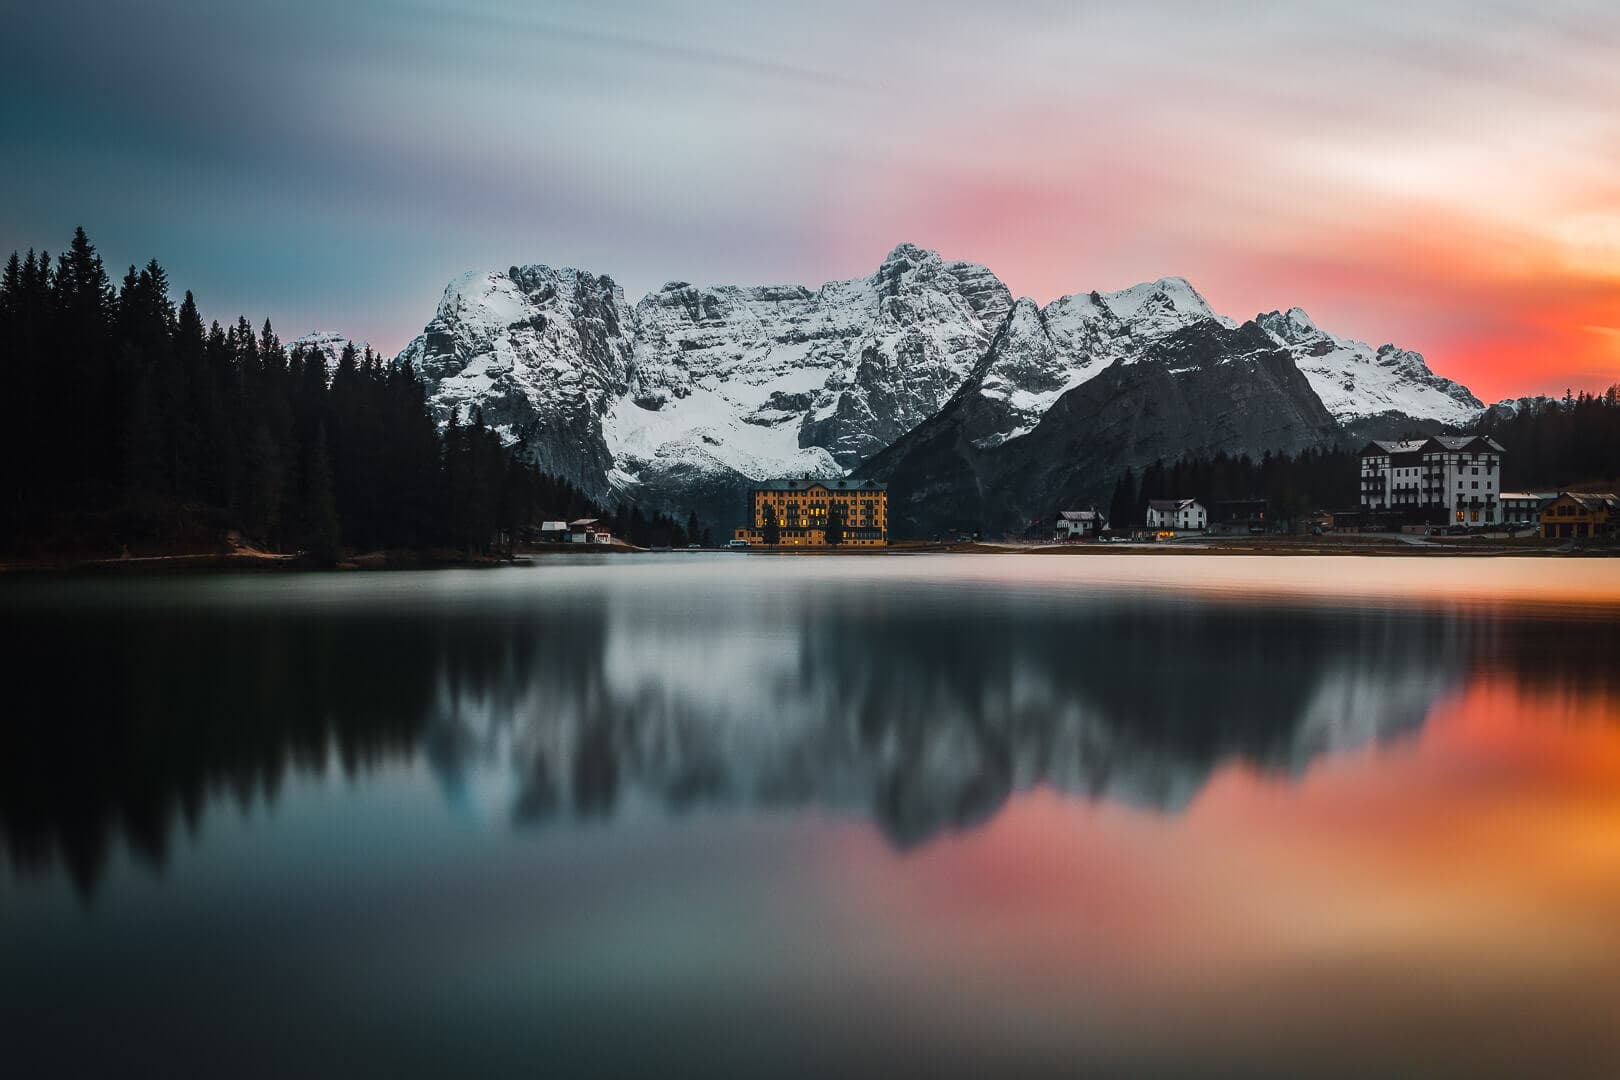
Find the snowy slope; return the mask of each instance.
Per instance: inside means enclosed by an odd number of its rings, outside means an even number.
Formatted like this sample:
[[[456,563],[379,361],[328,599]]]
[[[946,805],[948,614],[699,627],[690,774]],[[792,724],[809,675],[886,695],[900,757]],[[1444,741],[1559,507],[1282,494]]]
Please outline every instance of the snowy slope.
[[[1460,425],[1476,416],[1485,407],[1465,386],[1432,373],[1421,355],[1387,343],[1375,349],[1363,342],[1337,337],[1318,329],[1301,307],[1293,307],[1285,313],[1274,311],[1256,316],[1256,320],[1278,343],[1291,351],[1297,364],[1332,415],[1343,424],[1387,413]]]
[[[838,475],[884,450],[955,400],[971,398],[961,433],[985,451],[1030,434],[1065,395],[1118,365],[1154,364],[1176,379],[1183,351],[1188,373],[1231,362],[1241,382],[1257,349],[1283,348],[1337,423],[1392,416],[1459,424],[1482,408],[1464,386],[1432,374],[1420,355],[1388,345],[1377,349],[1320,331],[1299,308],[1265,314],[1244,326],[1216,312],[1185,278],[1168,277],[1113,292],[1076,293],[1041,307],[1026,299],[1017,302],[990,270],[902,243],[869,276],[809,287],[667,284],[631,305],[612,279],[576,269],[535,265],[461,275],[448,285],[433,319],[399,356],[420,371],[439,420],[477,408],[508,438],[524,437],[540,465],[601,498],[629,496],[678,513],[696,506],[732,507],[746,483],[772,475]]]
[[[1171,277],[1110,293],[1065,295],[1040,310],[1028,299],[1020,299],[975,392],[983,399],[970,435],[976,445],[987,448],[1028,433],[1060,397],[1118,363],[1130,363],[1141,357],[1151,343],[1206,320],[1231,329],[1233,321],[1215,313],[1201,295],[1183,278]]]
[[[1006,288],[983,267],[943,261],[937,254],[901,244],[870,277],[825,284],[815,292],[801,286],[707,287],[673,281],[630,308],[612,280],[576,270],[533,266],[460,276],[447,288],[433,322],[400,354],[422,373],[439,418],[480,405],[487,420],[510,436],[525,435],[543,466],[575,480],[596,496],[696,485],[717,486],[782,474],[837,475],[938,410],[974,368],[1011,304]]]
[[[430,403],[441,421],[454,411],[465,416],[477,405],[487,422],[510,437],[524,436],[541,468],[576,481],[594,494],[605,494],[614,459],[603,433],[603,416],[629,389],[632,314],[614,281],[572,268],[524,266],[501,272],[463,274],[448,284],[432,323],[401,352],[400,361],[413,363],[429,389]]]
[[[339,331],[313,331],[285,344],[287,351],[315,349],[323,355],[329,370],[335,370],[343,349],[353,340]],[[362,341],[353,341],[358,356],[363,356],[369,343]]]

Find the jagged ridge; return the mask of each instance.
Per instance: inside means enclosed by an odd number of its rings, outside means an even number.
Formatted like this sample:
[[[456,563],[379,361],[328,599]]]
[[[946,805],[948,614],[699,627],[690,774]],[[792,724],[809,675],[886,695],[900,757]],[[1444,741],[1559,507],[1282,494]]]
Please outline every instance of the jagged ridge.
[[[1334,437],[1336,428],[1382,417],[1458,424],[1482,408],[1465,387],[1431,373],[1420,355],[1387,345],[1378,349],[1321,332],[1299,308],[1263,314],[1243,326],[1215,312],[1187,281],[1173,276],[1115,292],[1066,295],[1043,307],[1019,300],[986,268],[902,243],[867,277],[806,286],[696,286],[675,280],[630,306],[611,277],[538,265],[462,275],[449,283],[432,322],[400,355],[421,371],[439,417],[476,405],[510,438],[525,437],[538,463],[601,498],[628,497],[680,513],[693,508],[722,523],[735,516],[739,493],[752,479],[785,474],[832,476],[882,455],[949,407],[958,437],[978,455],[1033,435],[1059,402],[1110,371],[1115,394],[1142,378],[1118,373],[1151,361],[1159,394],[1185,397],[1195,382],[1211,393],[1207,370],[1233,363],[1234,378],[1257,377],[1264,393],[1237,396],[1260,415],[1226,425],[1222,448],[1257,451],[1277,446],[1236,443],[1286,433],[1288,443]],[[1201,334],[1198,363],[1179,366],[1160,344],[1193,329]],[[1196,435],[1162,426],[1190,416],[1170,410],[1136,446],[1169,445]]]

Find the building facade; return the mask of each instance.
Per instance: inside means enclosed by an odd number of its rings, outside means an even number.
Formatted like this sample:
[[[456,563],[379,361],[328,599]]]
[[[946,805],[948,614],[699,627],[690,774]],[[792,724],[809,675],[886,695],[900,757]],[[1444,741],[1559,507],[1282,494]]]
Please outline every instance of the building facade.
[[[1270,529],[1268,501],[1264,499],[1247,499],[1243,500],[1227,500],[1214,502],[1211,511],[1210,531],[1222,535],[1244,535],[1263,534]]]
[[[1206,508],[1194,499],[1174,499],[1162,500],[1149,500],[1146,518],[1146,526],[1151,531],[1202,531],[1208,527],[1208,514]]]
[[[1108,520],[1099,512],[1093,508],[1087,510],[1075,511],[1063,511],[1059,513],[1053,528],[1053,538],[1060,541],[1096,538],[1100,533],[1108,528]]]
[[[1612,539],[1620,535],[1620,500],[1612,493],[1567,492],[1562,492],[1541,510],[1540,523],[1542,537],[1549,539]]]
[[[803,478],[765,481],[749,494],[749,525],[736,529],[735,539],[758,545],[774,544],[786,547],[821,547],[837,545],[868,547],[887,545],[887,485],[872,480]]]
[[[1542,509],[1558,497],[1558,492],[1503,492],[1498,495],[1503,524],[1515,527],[1528,527],[1539,526]]]
[[[1502,524],[1500,501],[1503,448],[1487,436],[1435,436],[1421,440],[1399,441],[1373,441],[1360,454],[1360,500],[1363,511],[1394,512],[1411,523],[1478,525]]]

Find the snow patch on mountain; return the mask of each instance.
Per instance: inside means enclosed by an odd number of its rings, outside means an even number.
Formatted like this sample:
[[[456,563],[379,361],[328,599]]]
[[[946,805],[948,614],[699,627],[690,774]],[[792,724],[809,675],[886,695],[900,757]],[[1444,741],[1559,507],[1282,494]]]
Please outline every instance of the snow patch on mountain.
[[[970,373],[1012,305],[1006,288],[984,267],[944,259],[911,245],[899,245],[871,277],[830,282],[813,291],[802,286],[702,287],[672,281],[631,307],[612,280],[577,270],[530,266],[492,273],[466,273],[449,284],[433,321],[401,354],[421,371],[440,419],[479,404],[487,421],[509,434],[526,436],[542,463],[568,464],[568,448],[550,434],[573,432],[584,448],[573,465],[559,470],[599,495],[659,484],[674,474],[758,479],[777,474],[836,476],[937,411]]]
[[[1283,348],[1337,422],[1395,414],[1447,423],[1464,423],[1482,408],[1464,386],[1432,374],[1420,355],[1387,345],[1378,349],[1325,333],[1299,308],[1265,314],[1243,326],[1218,312],[1182,277],[1167,277],[1112,292],[1076,293],[1039,306],[1026,298],[1017,302],[989,269],[901,243],[871,275],[821,285],[701,286],[673,280],[631,305],[613,279],[578,269],[534,265],[463,274],[448,284],[433,319],[399,356],[420,371],[439,421],[481,408],[486,422],[511,439],[522,438],[541,467],[574,481],[593,496],[642,498],[680,513],[689,498],[728,508],[749,481],[780,475],[836,476],[877,454],[960,397],[972,397],[962,434],[982,450],[1028,435],[1065,395],[1118,365],[1152,364],[1178,380],[1205,366],[1238,365]],[[341,350],[341,335],[316,335],[320,339]]]
[[[970,435],[976,446],[987,449],[1030,432],[1059,398],[1116,364],[1137,362],[1152,343],[1200,323],[1212,322],[1231,330],[1238,324],[1214,312],[1204,298],[1183,278],[1169,277],[1110,293],[1093,292],[1060,297],[1041,309],[1025,298],[1018,302],[975,391],[988,407],[976,409]]]
[[[1375,349],[1367,343],[1335,336],[1319,329],[1302,308],[1294,307],[1285,312],[1274,311],[1256,316],[1257,323],[1280,345],[1288,349],[1327,409],[1341,424],[1390,413],[1451,424],[1467,423],[1480,413],[1484,405],[1463,385],[1432,373],[1421,354],[1386,344]]]
[[[329,370],[335,370],[344,349],[352,341],[358,356],[363,356],[369,345],[364,341],[354,341],[340,331],[316,330],[305,334],[289,342],[285,346],[289,353],[299,350],[307,352],[312,349],[320,353],[324,358]]]

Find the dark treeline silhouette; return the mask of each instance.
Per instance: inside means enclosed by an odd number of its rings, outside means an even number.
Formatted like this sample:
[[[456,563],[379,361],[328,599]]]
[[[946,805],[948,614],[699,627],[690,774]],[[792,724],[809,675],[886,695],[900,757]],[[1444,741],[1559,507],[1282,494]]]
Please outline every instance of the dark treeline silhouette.
[[[129,271],[116,289],[82,228],[62,255],[12,253],[0,278],[0,374],[11,408],[0,439],[0,551],[37,556],[215,549],[232,529],[252,544],[329,563],[343,550],[451,548],[485,554],[513,544],[542,520],[609,516],[571,484],[535,469],[521,440],[510,447],[474,412],[451,418],[441,436],[430,413],[422,382],[412,367],[348,345],[333,366],[319,349],[284,349],[267,319],[257,333],[244,317],[231,327],[205,326],[190,291],[176,307],[165,272],[156,261]],[[619,512],[620,535],[642,544],[667,536],[684,544],[702,538],[702,527],[626,507]]]
[[[1061,596],[1009,609],[992,593],[953,594],[954,621],[920,602],[872,609],[857,582],[816,592],[817,620],[782,611],[761,621],[727,619],[731,599],[716,592],[690,594],[692,631],[712,655],[741,653],[763,626],[795,643],[772,740],[735,740],[750,702],[688,682],[649,696],[640,677],[663,661],[640,648],[642,628],[668,597],[613,616],[595,595],[566,594],[543,606],[497,585],[470,602],[426,603],[378,584],[359,603],[326,604],[322,590],[207,584],[207,601],[175,607],[166,587],[105,592],[95,583],[36,579],[14,583],[7,599],[30,630],[0,654],[0,677],[9,689],[7,722],[0,725],[0,862],[19,875],[65,875],[89,898],[119,851],[160,872],[213,812],[272,813],[301,784],[343,778],[360,788],[373,770],[399,768],[421,756],[452,801],[503,746],[521,783],[510,809],[515,824],[564,824],[662,800],[673,811],[754,801],[783,808],[829,798],[847,810],[852,792],[889,839],[908,847],[990,818],[1014,792],[1049,780],[1066,796],[1176,801],[1175,776],[1198,780],[1228,759],[1289,771],[1322,744],[1300,736],[1324,688],[1355,682],[1360,720],[1383,732],[1419,725],[1435,693],[1452,693],[1469,671],[1587,705],[1596,716],[1620,698],[1620,621],[1589,618],[1569,633],[1549,633],[1544,618],[1498,613],[1482,624],[1455,609],[1320,608]],[[1164,656],[1176,656],[1196,677],[1164,679]]]
[[[1273,520],[1291,521],[1314,509],[1351,509],[1358,505],[1359,446],[1265,455],[1257,461],[1247,456],[1188,457],[1169,464],[1157,461],[1138,474],[1129,469],[1117,479],[1109,508],[1109,522],[1116,530],[1143,525],[1148,499],[1195,498],[1213,511],[1213,503],[1226,500],[1267,499]],[[1527,403],[1511,415],[1490,409],[1467,431],[1488,434],[1505,448],[1503,485],[1506,490],[1549,490],[1570,484],[1615,483],[1620,476],[1620,383],[1599,394],[1582,393]]]
[[[1605,481],[1613,484],[1620,475],[1620,382],[1600,394],[1566,394],[1565,399],[1528,402],[1511,416],[1490,410],[1473,429],[1494,438],[1507,450],[1503,464],[1503,485],[1508,490],[1555,490],[1565,485]]]
[[[1215,503],[1230,500],[1267,499],[1272,520],[1293,521],[1315,509],[1356,507],[1358,500],[1358,453],[1352,449],[1308,449],[1297,454],[1265,454],[1257,460],[1245,455],[1193,456],[1168,464],[1157,460],[1138,475],[1130,468],[1117,479],[1108,512],[1110,525],[1118,531],[1144,524],[1149,499],[1194,498],[1213,512]]]

